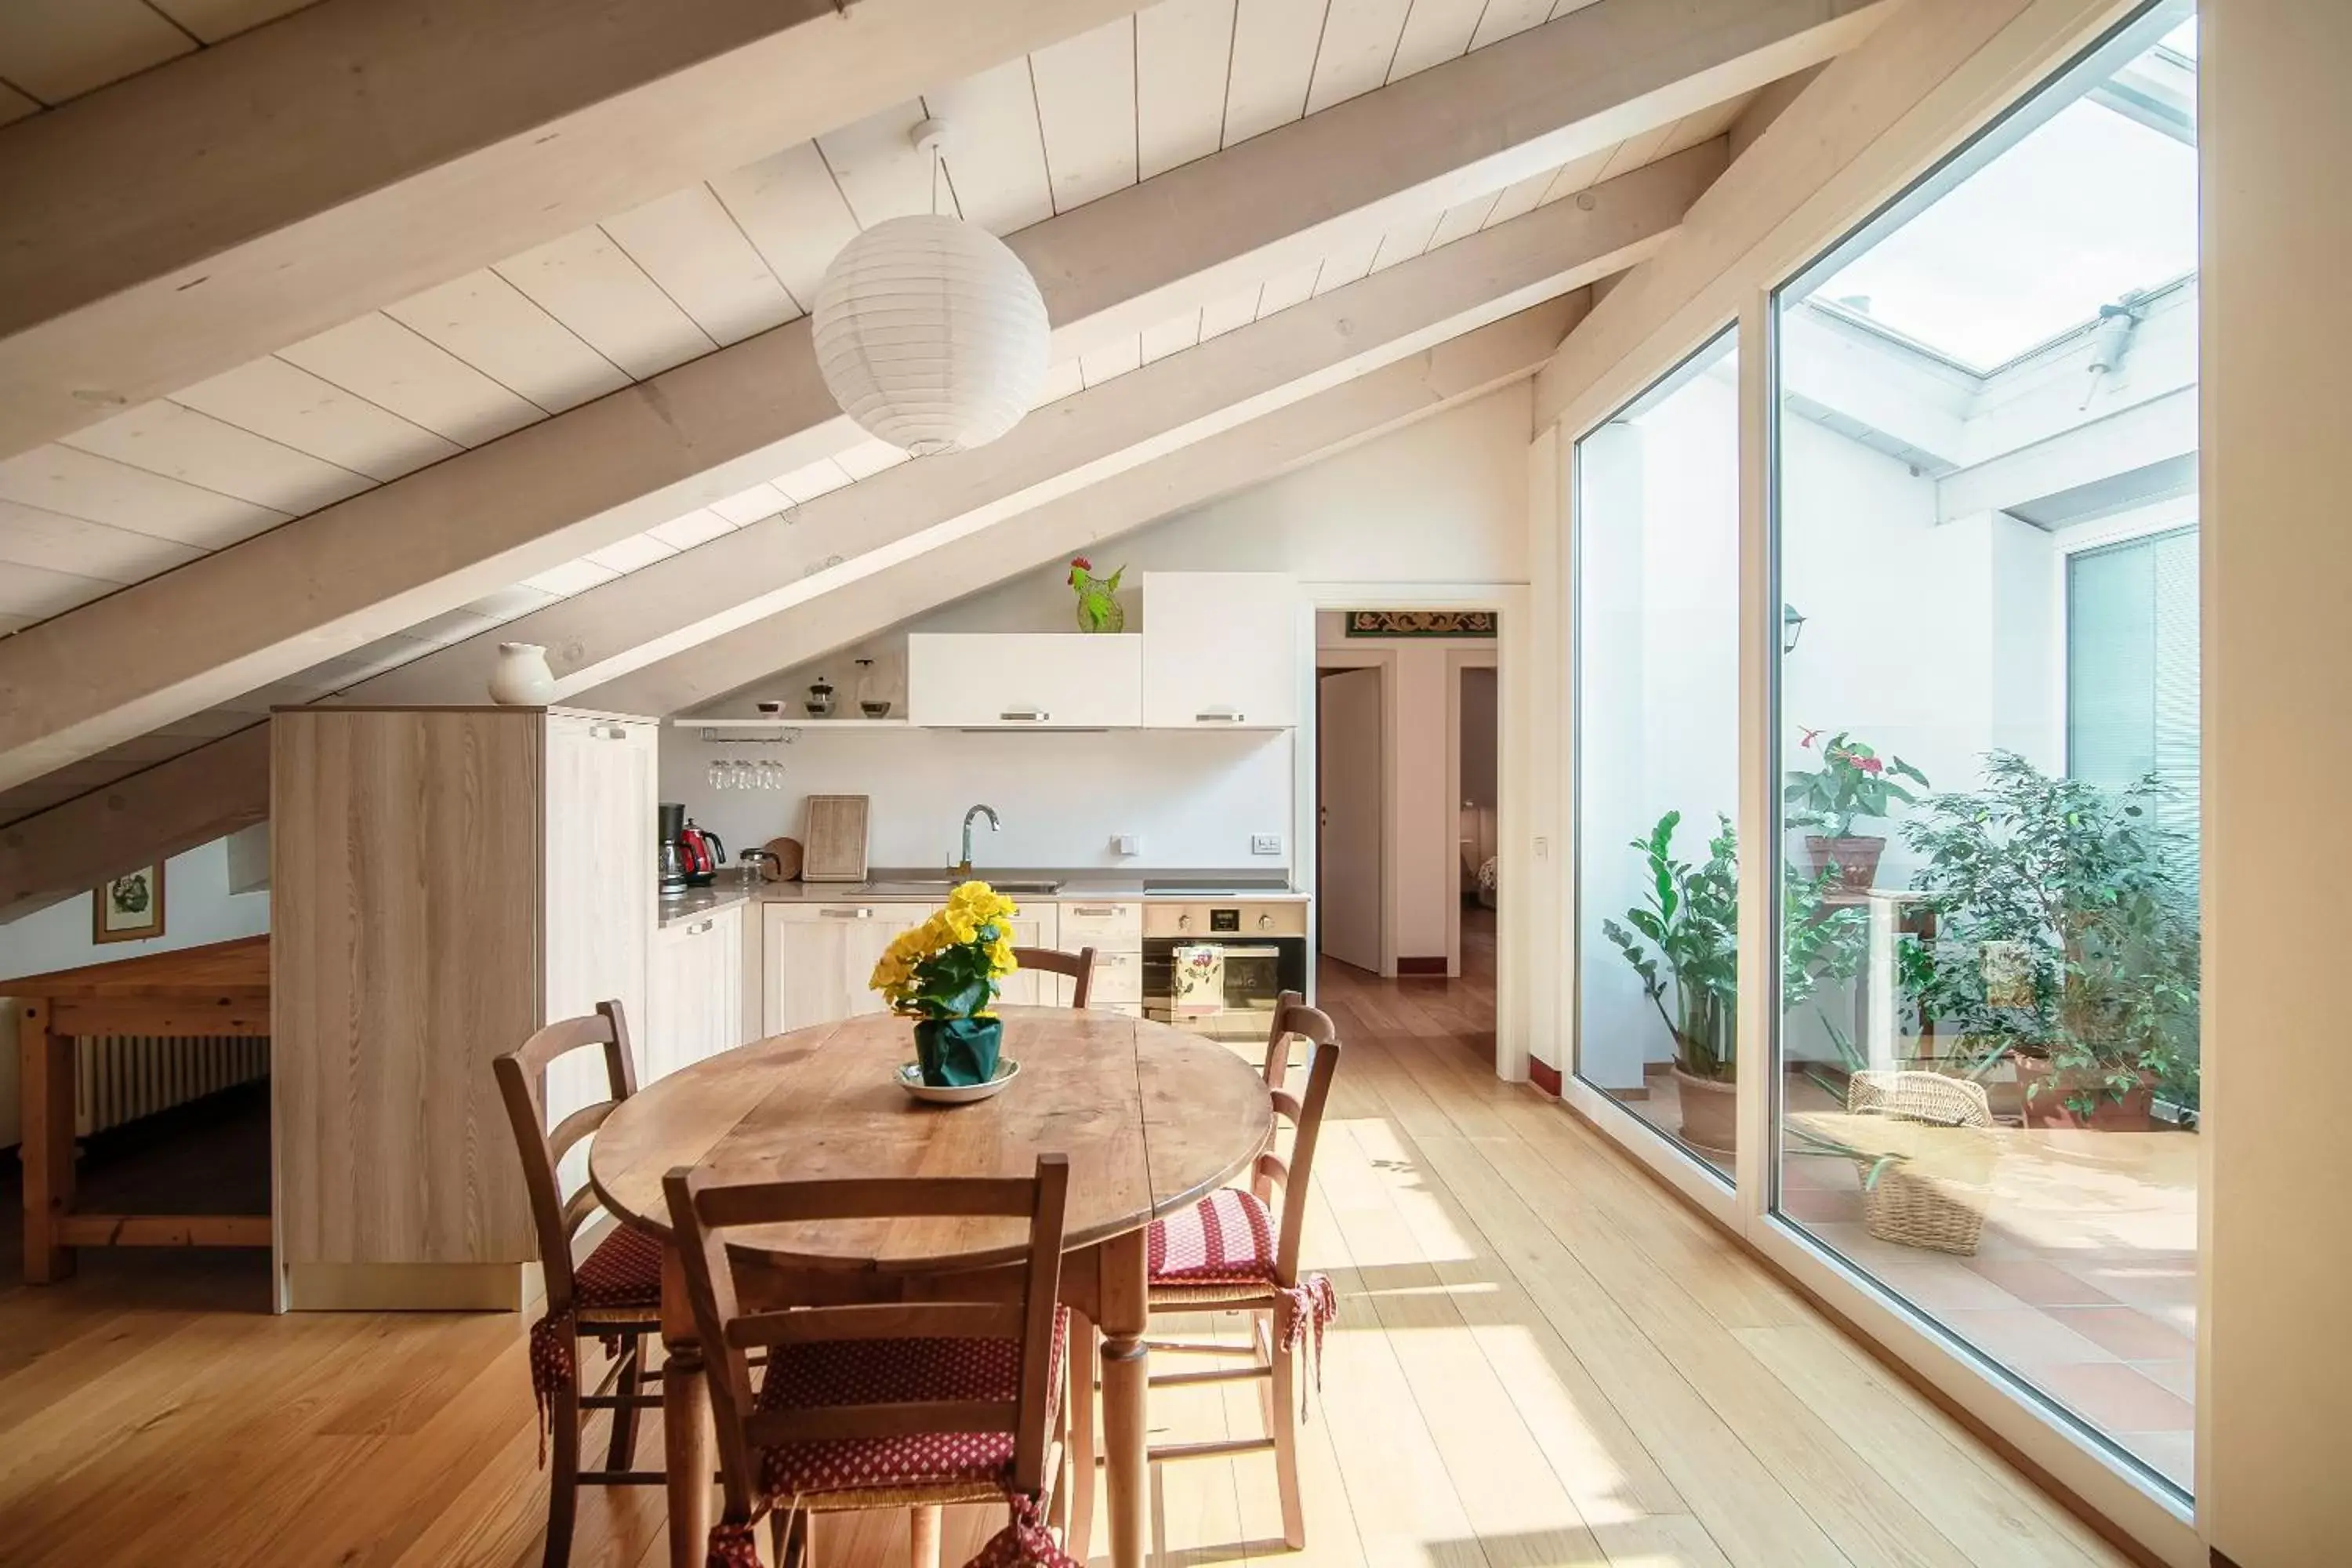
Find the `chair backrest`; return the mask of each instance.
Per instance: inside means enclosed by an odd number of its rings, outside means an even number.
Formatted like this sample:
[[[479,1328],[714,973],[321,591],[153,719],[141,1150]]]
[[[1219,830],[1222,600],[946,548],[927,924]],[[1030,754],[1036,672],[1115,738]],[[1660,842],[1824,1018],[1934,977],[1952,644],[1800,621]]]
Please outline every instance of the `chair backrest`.
[[[1311,1169],[1324,1112],[1341,1048],[1329,1016],[1304,1004],[1298,993],[1286,991],[1281,994],[1270,1033],[1264,1069],[1274,1114],[1295,1131],[1287,1157],[1272,1149],[1258,1157],[1251,1188],[1270,1205],[1279,1194],[1276,1274],[1283,1286],[1296,1285]],[[1289,1089],[1293,1041],[1308,1042],[1305,1085],[1296,1095]]]
[[[1024,947],[1014,947],[1013,953],[1019,968],[1072,977],[1075,982],[1071,1006],[1082,1009],[1087,1005],[1095,959],[1095,950],[1089,946],[1074,954],[1050,949]]]
[[[618,1001],[605,1001],[592,1015],[558,1021],[537,1031],[517,1050],[493,1058],[492,1067],[518,1146],[541,1254],[550,1312],[563,1312],[573,1305],[572,1238],[581,1226],[601,1207],[593,1188],[584,1184],[566,1202],[560,1188],[559,1165],[566,1154],[597,1128],[637,1088],[625,1011]],[[549,1065],[572,1052],[592,1048],[603,1050],[611,1096],[572,1111],[552,1131],[546,1127],[544,1088]]]
[[[755,1506],[759,1450],[786,1444],[938,1433],[1009,1432],[1014,1436],[1013,1487],[1034,1497],[1045,1489],[1051,1391],[1053,1329],[1058,1306],[1069,1172],[1066,1154],[1044,1153],[1027,1178],[877,1178],[730,1183],[706,1168],[676,1168],[664,1178],[666,1194],[710,1385],[730,1517],[751,1518]],[[1004,1270],[985,1271],[963,1280],[927,1282],[922,1300],[742,1310],[724,1232],[738,1227],[823,1221],[1024,1216],[1029,1222],[1028,1256],[1016,1284]],[[759,1411],[751,1382],[749,1351],[811,1342],[928,1338],[1017,1340],[1022,1347],[1018,1394],[1012,1402],[939,1401]]]

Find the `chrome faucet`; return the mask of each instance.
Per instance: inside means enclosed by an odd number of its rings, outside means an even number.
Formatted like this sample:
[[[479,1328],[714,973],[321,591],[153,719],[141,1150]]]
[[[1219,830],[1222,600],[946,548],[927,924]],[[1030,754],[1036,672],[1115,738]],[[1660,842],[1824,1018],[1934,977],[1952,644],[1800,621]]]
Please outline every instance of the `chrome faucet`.
[[[997,814],[992,807],[983,804],[973,805],[966,814],[962,823],[961,858],[957,868],[958,876],[969,877],[972,869],[972,852],[971,846],[974,818],[985,815],[992,832],[1001,831],[1001,823]]]

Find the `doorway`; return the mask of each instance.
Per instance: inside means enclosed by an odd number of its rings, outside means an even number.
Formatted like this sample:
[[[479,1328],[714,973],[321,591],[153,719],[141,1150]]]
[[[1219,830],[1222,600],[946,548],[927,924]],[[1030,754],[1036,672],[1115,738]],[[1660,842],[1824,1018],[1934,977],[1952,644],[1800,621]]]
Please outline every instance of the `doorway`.
[[[1383,973],[1386,828],[1386,671],[1379,665],[1362,668],[1318,669],[1317,686],[1317,892],[1321,955],[1375,975]]]

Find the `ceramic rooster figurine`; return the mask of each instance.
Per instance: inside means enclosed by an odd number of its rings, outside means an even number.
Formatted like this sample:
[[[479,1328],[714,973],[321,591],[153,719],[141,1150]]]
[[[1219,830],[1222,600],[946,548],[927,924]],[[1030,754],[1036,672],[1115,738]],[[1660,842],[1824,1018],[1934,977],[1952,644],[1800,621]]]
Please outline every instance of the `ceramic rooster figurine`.
[[[1118,633],[1124,631],[1124,611],[1116,597],[1124,571],[1123,565],[1107,579],[1093,577],[1091,562],[1083,556],[1072,560],[1068,583],[1077,595],[1077,622],[1081,631],[1092,633]]]

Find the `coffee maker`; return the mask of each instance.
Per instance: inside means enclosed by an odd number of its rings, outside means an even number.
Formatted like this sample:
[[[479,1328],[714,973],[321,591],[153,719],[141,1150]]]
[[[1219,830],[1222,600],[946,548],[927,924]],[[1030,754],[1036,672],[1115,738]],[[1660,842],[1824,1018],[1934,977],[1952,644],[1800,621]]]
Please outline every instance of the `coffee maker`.
[[[666,898],[680,897],[689,889],[687,861],[680,837],[684,826],[686,809],[683,804],[664,802],[657,805],[657,886],[659,896]]]

